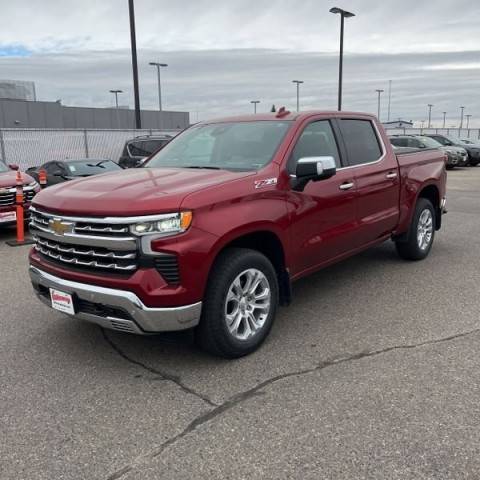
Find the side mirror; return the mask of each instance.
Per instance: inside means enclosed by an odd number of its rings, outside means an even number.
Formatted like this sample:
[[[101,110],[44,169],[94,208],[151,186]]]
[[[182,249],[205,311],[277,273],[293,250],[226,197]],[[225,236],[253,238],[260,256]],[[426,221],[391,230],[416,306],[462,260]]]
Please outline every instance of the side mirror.
[[[420,143],[418,147],[419,148],[426,148],[426,145],[422,143]]]
[[[320,156],[318,157],[305,157],[298,160],[297,164],[295,177],[292,178],[292,189],[298,191],[303,191],[306,185],[310,181],[318,181],[330,178],[336,174],[336,163],[334,157],[330,156]]]
[[[19,170],[19,166],[16,164],[10,164],[8,165],[11,170],[17,171]]]

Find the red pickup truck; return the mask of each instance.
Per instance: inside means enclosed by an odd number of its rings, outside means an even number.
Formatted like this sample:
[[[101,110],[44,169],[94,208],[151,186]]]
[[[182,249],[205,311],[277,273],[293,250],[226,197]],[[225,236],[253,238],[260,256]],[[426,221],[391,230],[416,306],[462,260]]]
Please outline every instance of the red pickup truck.
[[[435,149],[395,154],[376,117],[366,114],[322,111],[291,113],[282,109],[279,113],[205,121],[188,128],[148,160],[144,167],[70,182],[43,190],[33,201],[31,230],[37,242],[30,254],[30,278],[39,298],[54,309],[117,331],[143,334],[193,328],[199,345],[213,354],[234,358],[252,352],[263,342],[272,326],[278,305],[288,305],[293,281],[386,240],[393,239],[401,257],[417,261],[429,255],[436,230],[440,229],[446,201],[445,154]]]
[[[14,165],[6,166],[0,159],[0,228],[6,226],[13,225],[16,221],[16,170],[18,170],[18,166]],[[22,172],[25,205],[27,213],[31,201],[36,193],[40,190],[40,186],[33,178]]]

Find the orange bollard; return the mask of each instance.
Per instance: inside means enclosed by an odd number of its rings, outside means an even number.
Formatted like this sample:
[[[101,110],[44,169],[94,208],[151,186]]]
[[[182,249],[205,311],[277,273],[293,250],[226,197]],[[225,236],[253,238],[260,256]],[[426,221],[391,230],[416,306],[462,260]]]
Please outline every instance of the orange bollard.
[[[47,174],[45,169],[40,169],[38,172],[39,183],[42,189],[46,187],[47,185]]]
[[[7,241],[6,243],[11,246],[17,246],[29,244],[35,243],[29,239],[25,240],[24,227],[24,200],[23,183],[23,179],[20,171],[17,171],[16,178],[16,240],[12,241]]]
[[[23,181],[22,176],[20,171],[17,171],[16,180],[16,208],[17,240],[18,243],[23,243],[25,239],[24,236],[24,202]]]

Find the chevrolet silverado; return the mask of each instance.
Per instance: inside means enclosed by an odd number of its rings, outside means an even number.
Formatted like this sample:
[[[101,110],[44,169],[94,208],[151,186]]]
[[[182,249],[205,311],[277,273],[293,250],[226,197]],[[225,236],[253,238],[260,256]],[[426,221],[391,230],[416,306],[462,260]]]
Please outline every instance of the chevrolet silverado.
[[[391,238],[401,258],[420,261],[430,253],[436,231],[440,229],[446,201],[446,155],[441,150],[428,148],[395,153],[382,127],[374,116],[360,113],[318,111],[291,113],[283,109],[276,113],[205,121],[190,127],[149,158],[144,167],[77,180],[46,189],[35,197],[31,211],[31,231],[36,242],[30,253],[30,277],[36,293],[45,304],[68,315],[122,332],[149,334],[163,331],[193,329],[199,345],[213,354],[233,358],[248,354],[260,346],[272,327],[278,306],[291,303],[291,282]]]

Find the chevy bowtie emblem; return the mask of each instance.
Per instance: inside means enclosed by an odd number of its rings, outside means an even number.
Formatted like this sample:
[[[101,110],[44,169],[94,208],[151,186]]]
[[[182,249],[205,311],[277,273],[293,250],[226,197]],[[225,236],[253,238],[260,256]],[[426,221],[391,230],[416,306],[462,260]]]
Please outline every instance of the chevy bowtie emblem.
[[[52,231],[57,235],[62,236],[66,234],[64,233],[72,233],[73,231],[73,223],[69,222],[64,222],[60,219],[54,218],[56,219],[49,220],[49,226]]]

